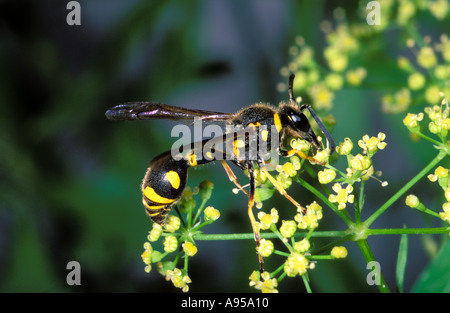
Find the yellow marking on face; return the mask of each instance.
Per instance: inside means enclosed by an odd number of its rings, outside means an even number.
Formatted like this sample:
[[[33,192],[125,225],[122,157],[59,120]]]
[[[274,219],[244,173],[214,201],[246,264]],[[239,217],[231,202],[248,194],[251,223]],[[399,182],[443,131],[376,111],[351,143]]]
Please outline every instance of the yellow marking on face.
[[[180,185],[180,178],[177,172],[173,171],[170,171],[166,173],[166,177],[167,179],[174,189],[178,189]]]
[[[211,152],[209,151],[207,152],[206,153],[206,157],[209,159],[213,159],[213,156]]]
[[[169,199],[161,196],[156,193],[153,188],[152,188],[148,186],[143,190],[143,195],[144,193],[145,197],[152,201],[156,203],[168,204],[173,202],[176,200],[174,199]]]
[[[188,159],[189,165],[192,166],[196,166],[197,164],[197,155],[196,157],[195,153],[192,152],[189,156]]]
[[[277,112],[276,114],[275,112],[274,117],[274,124],[276,128],[277,132],[280,132],[282,127],[280,118]]]
[[[261,136],[263,140],[263,141],[267,141],[268,139],[268,131],[266,130],[262,130],[261,132]]]

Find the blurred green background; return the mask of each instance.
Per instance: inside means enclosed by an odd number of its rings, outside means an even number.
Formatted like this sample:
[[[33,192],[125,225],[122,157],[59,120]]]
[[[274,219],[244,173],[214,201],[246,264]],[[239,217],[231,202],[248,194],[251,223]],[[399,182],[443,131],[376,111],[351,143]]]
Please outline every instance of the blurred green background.
[[[68,1],[2,1],[0,7],[0,292],[179,292],[155,271],[147,274],[140,256],[151,222],[144,213],[139,187],[150,159],[171,147],[174,140],[171,136],[172,121],[114,123],[106,120],[104,113],[110,107],[125,101],[156,101],[182,107],[231,112],[258,101],[276,103],[287,98],[287,93],[279,93],[275,87],[283,79],[279,69],[289,63],[289,48],[300,34],[314,49],[319,57],[326,42],[319,26],[324,19],[331,19],[335,7],[345,7],[349,20],[362,20],[356,11],[361,1],[175,1],[129,1],[109,0],[81,1],[81,25],[69,26],[66,21]],[[336,95],[331,113],[338,119],[332,135],[337,143],[349,136],[355,144],[364,135],[376,136],[379,131],[386,132],[388,147],[375,156],[375,170],[383,170],[383,179],[389,181],[389,188],[382,188],[378,182],[370,181],[366,186],[367,197],[364,215],[368,215],[424,166],[435,154],[425,142],[412,143],[402,121],[404,115],[384,115],[381,111],[381,97],[405,84],[405,76],[397,68],[397,54],[405,52],[400,33],[394,30],[372,38],[372,53],[361,60],[369,75],[359,88],[343,88]],[[247,278],[257,266],[253,240],[225,242],[198,242],[199,253],[190,261],[191,292],[251,292]],[[213,197],[208,203],[221,211],[221,219],[208,229],[214,233],[250,232],[245,196],[231,193],[232,186],[220,165],[210,165],[190,172],[189,186],[194,187],[207,177],[214,183]],[[366,283],[367,269],[355,244],[347,243],[349,258],[339,262],[320,262],[311,274],[311,286],[315,292],[377,291]],[[441,224],[422,217],[400,201],[372,226],[382,228],[437,226]],[[393,235],[368,239],[389,283],[395,285],[395,267],[399,238]],[[410,290],[429,260],[421,238],[410,236],[410,251],[404,290]],[[437,38],[449,25],[447,19],[438,23],[425,13],[416,18],[420,29]],[[81,286],[66,285],[67,263],[74,260],[81,264]],[[324,219],[319,230],[345,229],[345,225],[324,208]],[[296,185],[289,192],[302,203],[310,203],[314,198]],[[303,291],[301,280],[285,280],[279,291]],[[292,209],[277,204],[285,200],[277,195],[264,204],[265,210],[277,205],[280,215]],[[437,191],[429,182],[413,188],[432,200]]]

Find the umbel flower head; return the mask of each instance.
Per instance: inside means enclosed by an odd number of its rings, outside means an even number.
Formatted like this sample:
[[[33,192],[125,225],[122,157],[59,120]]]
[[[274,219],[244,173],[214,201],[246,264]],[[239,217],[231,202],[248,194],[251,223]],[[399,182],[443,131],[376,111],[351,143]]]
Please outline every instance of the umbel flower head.
[[[254,288],[258,290],[261,290],[262,293],[278,293],[277,286],[278,286],[278,282],[276,278],[270,278],[270,273],[268,272],[264,272],[261,274],[257,271],[253,271],[250,277],[249,278],[250,280],[249,285]]]
[[[346,206],[347,203],[353,203],[354,201],[354,195],[350,193],[354,192],[353,191],[353,187],[350,184],[345,187],[347,188],[342,188],[342,187],[339,183],[335,183],[332,188],[335,193],[336,191],[336,194],[331,194],[329,197],[329,201],[333,203],[338,203],[338,208],[339,210],[343,210]]]

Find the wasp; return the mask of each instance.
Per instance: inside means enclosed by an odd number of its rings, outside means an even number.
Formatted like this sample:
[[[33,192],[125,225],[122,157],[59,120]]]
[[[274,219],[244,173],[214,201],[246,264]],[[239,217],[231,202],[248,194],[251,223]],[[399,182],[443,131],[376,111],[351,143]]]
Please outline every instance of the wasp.
[[[267,155],[274,150],[279,156],[289,157],[295,154],[313,163],[324,164],[299,150],[284,148],[288,138],[302,138],[311,144],[317,151],[321,151],[322,147],[308,120],[303,111],[308,110],[326,137],[330,156],[335,151],[335,144],[330,134],[310,105],[303,104],[299,107],[294,98],[293,90],[294,74],[290,74],[288,85],[289,102],[281,102],[277,109],[268,104],[259,103],[248,106],[235,113],[225,113],[194,109],[182,108],[154,102],[128,102],[113,107],[106,112],[107,119],[115,121],[166,119],[176,121],[192,121],[196,119],[207,122],[224,123],[228,126],[225,134],[184,146],[177,150],[172,149],[161,154],[151,160],[141,185],[142,199],[146,212],[154,222],[163,225],[169,213],[181,197],[187,182],[188,172],[190,168],[213,162],[220,161],[230,179],[248,198],[248,213],[257,247],[260,243],[260,236],[253,212],[253,208],[255,200],[255,168],[259,168],[260,172],[264,174],[278,191],[282,195],[295,205],[299,211],[305,213],[306,209],[293,199],[269,172],[267,166]],[[248,174],[249,182],[249,187],[248,191],[239,184],[236,176],[226,161],[229,161]],[[258,254],[261,273],[263,270],[263,258]],[[258,148],[265,144],[265,151]],[[222,144],[227,144],[225,149]]]

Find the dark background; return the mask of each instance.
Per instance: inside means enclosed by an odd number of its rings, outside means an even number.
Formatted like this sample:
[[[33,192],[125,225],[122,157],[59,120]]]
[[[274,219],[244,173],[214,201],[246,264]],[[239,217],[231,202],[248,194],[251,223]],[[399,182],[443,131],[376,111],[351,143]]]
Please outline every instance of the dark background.
[[[318,59],[324,63],[321,53],[326,41],[319,25],[325,19],[332,19],[332,12],[337,6],[345,7],[349,20],[362,19],[357,13],[358,1],[137,1],[100,0],[81,2],[81,26],[70,26],[66,23],[67,1],[0,1],[0,292],[125,292],[176,291],[155,269],[146,275],[140,255],[151,223],[144,213],[139,187],[149,159],[170,148],[174,140],[169,134],[174,123],[166,121],[115,123],[106,120],[104,113],[111,106],[128,101],[156,101],[177,106],[231,112],[258,101],[276,103],[287,98],[287,93],[279,93],[275,86],[286,78],[280,76],[280,68],[289,62],[288,50],[299,34],[314,48]],[[377,38],[377,52],[366,56],[362,64],[368,70],[368,77],[359,88],[344,88],[337,93],[331,113],[338,119],[332,135],[337,143],[350,136],[358,150],[357,141],[364,135],[376,136],[379,131],[386,132],[388,147],[374,158],[375,170],[383,170],[383,179],[389,181],[389,187],[382,188],[378,182],[369,181],[366,186],[367,198],[363,216],[368,216],[430,160],[435,153],[426,142],[411,143],[407,129],[402,124],[403,115],[384,115],[381,111],[381,96],[405,84],[405,78],[396,67],[396,55],[406,52],[397,30],[385,32]],[[190,261],[191,290],[195,292],[251,292],[247,278],[257,266],[253,241],[198,242],[199,253]],[[207,230],[212,233],[250,232],[245,197],[231,193],[233,187],[220,165],[211,165],[190,172],[189,186],[194,187],[207,177],[216,185],[209,203],[221,211],[221,218]],[[350,256],[342,261],[321,261],[310,275],[313,290],[326,292],[377,291],[375,287],[367,286],[365,264],[354,242],[345,243]],[[421,227],[430,225],[430,221],[405,206],[403,198],[372,226],[382,228]],[[393,287],[399,236],[386,236],[368,239],[388,281]],[[410,252],[405,285],[408,291],[428,261],[419,237],[410,236]],[[417,18],[419,28],[438,37],[449,22],[435,23],[429,14]],[[66,264],[73,259],[81,264],[81,286],[68,286]],[[346,226],[324,207],[324,218],[319,230],[344,230]],[[283,198],[276,195],[263,206],[266,211],[276,205],[282,219],[283,212],[292,218],[291,207],[282,208]],[[302,282],[299,278],[283,280],[279,291],[303,291]],[[288,191],[302,203],[310,203],[315,199],[297,185]],[[426,183],[413,189],[425,195],[438,192],[438,187]]]

